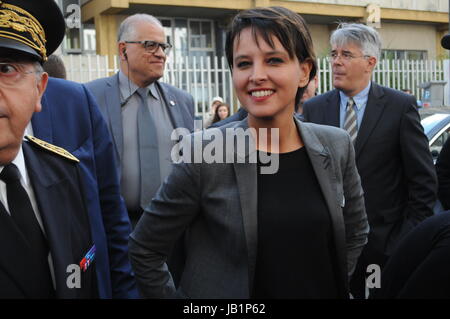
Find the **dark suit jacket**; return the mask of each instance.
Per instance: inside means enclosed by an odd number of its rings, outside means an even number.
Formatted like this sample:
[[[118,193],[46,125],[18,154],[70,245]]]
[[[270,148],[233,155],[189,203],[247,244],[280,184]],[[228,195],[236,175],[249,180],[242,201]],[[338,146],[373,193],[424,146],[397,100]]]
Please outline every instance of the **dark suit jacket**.
[[[257,239],[257,164],[251,161],[252,149],[229,148],[224,142],[223,151],[218,163],[192,162],[187,161],[175,164],[172,171],[143,215],[131,236],[130,243],[130,255],[143,297],[172,298],[179,296],[193,298],[250,298],[256,265]],[[331,239],[335,248],[335,268],[340,297],[348,298],[348,280],[355,267],[361,251],[366,242],[369,229],[364,207],[363,193],[354,160],[354,151],[348,134],[336,128],[316,125],[296,120],[297,126],[321,189],[329,212],[333,230]],[[165,263],[174,243],[187,226],[186,262],[177,291]],[[191,155],[203,151],[210,141],[209,137],[202,139],[202,134],[211,134],[223,137],[235,129],[242,132],[248,128],[247,119],[220,127],[194,133],[191,141],[200,140],[192,143]],[[237,145],[237,136],[226,141]],[[280,267],[289,260],[281,260]]]
[[[356,162],[365,195],[365,204],[371,230],[367,247],[383,254],[388,255],[402,236],[427,217],[432,215],[432,210],[436,197],[437,186],[435,173],[427,139],[422,128],[414,97],[395,90],[372,83],[365,112],[355,145]],[[340,100],[339,93],[336,89],[306,101],[304,105],[303,114],[306,121],[339,127],[339,108]]]
[[[408,234],[397,247],[388,261],[381,275],[381,284],[380,289],[374,289],[374,293],[370,295],[370,299],[450,299],[450,211],[446,211],[431,217],[419,225]]]
[[[121,104],[119,82],[119,78],[118,73],[110,77],[98,79],[88,83],[86,83],[86,87],[92,92],[100,108],[102,114],[108,125],[108,129],[113,137],[113,142],[115,150],[116,164],[120,179],[122,163],[123,143],[123,132],[121,112]],[[164,100],[168,110],[172,123],[175,128],[187,128],[191,133],[194,129],[194,101],[191,95],[186,92],[165,83],[156,81],[156,84]]]
[[[436,167],[439,185],[438,195],[441,202],[445,210],[450,210],[450,138],[447,139],[440,153],[436,163]]]
[[[74,288],[70,289],[67,285],[68,276],[67,267],[72,264],[78,264],[94,244],[92,238],[80,174],[77,164],[60,156],[24,142],[23,147],[24,156],[28,174],[35,194],[37,204],[43,223],[52,258],[56,284],[56,298],[96,298],[98,295],[96,283],[96,264],[95,260],[88,268],[86,272],[81,271],[81,288]],[[2,249],[0,256],[0,297],[5,298],[33,298],[32,286],[27,284],[28,277],[33,273],[33,259],[29,256],[28,245],[22,238],[20,231],[5,210],[0,206],[0,241]]]
[[[86,193],[87,205],[93,237],[96,246],[99,298],[138,298],[138,294],[128,255],[128,238],[131,228],[126,208],[123,200],[120,195],[119,182],[115,168],[114,151],[109,132],[96,103],[91,95],[83,85],[77,83],[54,78],[50,78],[42,100],[42,112],[33,114],[32,125],[35,136],[48,142],[66,149],[80,160],[80,169]]]

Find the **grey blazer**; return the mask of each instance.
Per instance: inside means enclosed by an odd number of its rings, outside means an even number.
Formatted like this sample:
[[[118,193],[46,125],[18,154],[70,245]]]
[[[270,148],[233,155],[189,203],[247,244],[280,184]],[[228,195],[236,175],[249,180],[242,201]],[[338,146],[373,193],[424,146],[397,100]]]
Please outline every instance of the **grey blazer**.
[[[98,79],[85,84],[85,85],[94,96],[100,108],[101,113],[108,125],[108,128],[112,136],[115,152],[117,169],[120,180],[123,146],[123,132],[121,112],[121,106],[119,82],[119,77],[117,73],[110,77]],[[192,132],[194,128],[194,100],[190,94],[168,84],[156,81],[156,84],[168,109],[172,123],[175,128],[185,128]]]
[[[131,260],[141,294],[149,298],[249,298],[252,291],[257,249],[257,163],[245,163],[174,163],[172,171],[144,213],[131,236],[129,244]],[[341,298],[348,298],[348,281],[363,247],[366,243],[369,230],[360,180],[355,164],[354,149],[348,134],[342,129],[301,122],[296,119],[296,124],[304,143],[327,204],[331,218],[337,257],[337,272]],[[165,262],[175,242],[186,228],[188,233],[185,238],[186,256],[185,266],[177,290]],[[227,128],[248,128],[247,119],[205,131],[220,130],[224,135]],[[202,144],[194,143],[194,147],[201,148]],[[193,139],[203,132],[193,134]]]

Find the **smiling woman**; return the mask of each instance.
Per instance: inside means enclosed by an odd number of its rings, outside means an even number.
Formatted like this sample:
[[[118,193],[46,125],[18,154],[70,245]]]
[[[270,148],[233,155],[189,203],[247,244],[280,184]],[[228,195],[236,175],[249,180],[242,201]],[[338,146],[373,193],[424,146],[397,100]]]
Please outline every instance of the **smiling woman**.
[[[294,123],[291,119],[294,112],[295,100],[298,90],[302,90],[308,83],[312,65],[311,60],[300,62],[297,58],[291,57],[289,53],[275,36],[271,36],[270,41],[272,45],[264,40],[261,35],[255,34],[251,28],[245,28],[234,41],[233,74],[233,81],[238,98],[248,111],[250,126],[266,125],[260,122],[261,118],[270,118],[274,121],[288,118],[294,128]]]
[[[171,173],[143,215],[131,237],[130,245],[131,259],[143,297],[236,298],[348,298],[348,280],[367,237],[368,227],[360,181],[355,165],[353,145],[348,134],[339,129],[301,122],[294,118],[294,106],[298,104],[305,88],[316,73],[316,64],[310,34],[302,17],[286,8],[271,7],[252,9],[240,12],[232,21],[226,43],[226,52],[237,96],[249,115],[244,120],[195,134],[187,139],[201,139],[203,143],[194,143],[194,148],[213,144],[208,140],[202,140],[202,136],[221,135],[226,144],[230,133],[249,129],[254,149],[249,149],[235,162],[227,161],[235,156],[227,145],[223,145],[225,162],[208,161],[182,162],[173,165]],[[167,257],[177,239],[186,228],[188,235],[185,239],[186,258],[177,287],[166,265]],[[265,174],[263,169],[268,153],[277,157],[278,169]],[[232,144],[240,145],[239,134],[234,134]],[[245,161],[256,153],[258,160],[254,162]]]

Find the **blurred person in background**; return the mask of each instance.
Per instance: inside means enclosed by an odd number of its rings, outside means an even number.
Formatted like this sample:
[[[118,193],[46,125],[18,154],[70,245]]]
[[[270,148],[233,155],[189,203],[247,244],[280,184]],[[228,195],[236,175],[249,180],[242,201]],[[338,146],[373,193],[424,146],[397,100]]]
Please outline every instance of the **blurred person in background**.
[[[367,265],[375,264],[382,268],[398,243],[414,227],[432,214],[437,192],[437,179],[426,136],[420,121],[415,98],[408,94],[379,85],[371,81],[373,71],[381,53],[381,41],[377,30],[365,25],[354,23],[342,23],[332,34],[330,39],[331,51],[328,58],[332,68],[333,90],[310,99],[303,105],[303,114],[306,121],[343,128],[350,134],[355,148],[356,162],[363,186],[365,202],[370,228],[368,243],[363,250],[351,283],[351,290],[354,297],[359,298],[367,297],[366,285]]]
[[[170,138],[175,128],[187,128],[191,133],[194,129],[194,100],[190,94],[164,82],[159,81],[164,73],[166,61],[172,47],[170,43],[166,43],[166,37],[161,22],[153,16],[146,14],[135,14],[126,18],[119,26],[117,47],[119,52],[120,66],[119,72],[110,77],[98,79],[86,84],[87,88],[92,92],[98,104],[112,136],[118,173],[121,184],[121,191],[126,204],[132,225],[134,227],[146,206],[151,200],[171,169],[171,149],[177,143]]]
[[[318,81],[318,75],[315,75],[315,76],[308,84],[303,94],[297,109],[296,112],[298,114],[302,114],[303,112],[303,104],[308,100],[313,97],[317,95]]]
[[[209,111],[209,113],[205,114],[204,118],[203,127],[206,128],[210,127],[213,123],[214,118],[216,113],[217,106],[225,102],[222,97],[218,96],[217,96],[212,99],[211,104]]]
[[[373,298],[384,299],[390,298],[421,299],[450,299],[450,293],[450,191],[450,137],[444,144],[436,163],[436,168],[439,184],[438,197],[446,211],[440,213],[427,219],[410,232],[400,243],[388,261],[381,275],[381,288],[375,291]],[[450,35],[445,35],[440,42],[445,49],[450,49]]]
[[[227,103],[222,103],[218,105],[217,105],[213,120],[212,124],[216,123],[225,119],[229,117],[230,115],[230,109]]]
[[[53,54],[48,57],[48,59],[43,65],[45,72],[47,72],[50,77],[53,77],[62,79],[66,79],[67,75],[66,69],[63,61],[60,56]]]

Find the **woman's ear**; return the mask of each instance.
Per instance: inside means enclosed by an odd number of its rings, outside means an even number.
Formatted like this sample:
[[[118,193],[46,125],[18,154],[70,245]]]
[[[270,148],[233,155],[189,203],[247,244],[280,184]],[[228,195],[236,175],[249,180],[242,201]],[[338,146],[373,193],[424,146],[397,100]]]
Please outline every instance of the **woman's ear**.
[[[308,85],[310,78],[310,73],[312,69],[312,63],[309,58],[304,61],[299,63],[300,73],[299,83],[298,87],[304,87]]]

